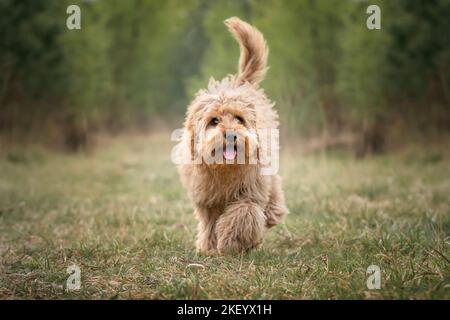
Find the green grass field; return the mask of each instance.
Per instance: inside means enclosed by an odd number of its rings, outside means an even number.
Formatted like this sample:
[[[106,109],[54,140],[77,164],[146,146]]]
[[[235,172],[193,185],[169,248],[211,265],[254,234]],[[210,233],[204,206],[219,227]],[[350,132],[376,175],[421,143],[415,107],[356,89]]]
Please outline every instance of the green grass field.
[[[209,257],[196,254],[194,246],[196,222],[192,214],[192,206],[180,184],[176,170],[170,159],[171,143],[166,135],[156,136],[132,136],[100,140],[96,148],[88,153],[72,155],[38,148],[9,148],[0,152],[0,298],[51,299],[124,299],[128,298],[173,299],[427,299],[450,299],[450,153],[444,147],[412,148],[393,154],[357,160],[346,154],[320,155],[302,155],[293,144],[281,150],[281,168],[288,206],[291,211],[284,224],[269,230],[261,250],[242,255],[219,257]],[[381,290],[369,290],[366,285],[366,268],[373,263],[381,268]],[[81,273],[81,290],[66,291],[67,267],[73,264],[79,266]]]

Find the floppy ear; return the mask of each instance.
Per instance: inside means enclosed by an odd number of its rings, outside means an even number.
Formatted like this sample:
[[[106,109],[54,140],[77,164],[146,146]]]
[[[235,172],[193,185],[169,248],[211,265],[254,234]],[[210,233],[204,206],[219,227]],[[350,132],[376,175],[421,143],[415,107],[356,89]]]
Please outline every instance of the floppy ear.
[[[246,163],[251,164],[258,164],[260,160],[260,147],[258,143],[256,145],[256,151],[253,147],[252,149],[253,144],[251,144],[250,140],[247,136],[244,141],[245,145],[245,159]],[[256,160],[256,163],[252,162]],[[255,156],[256,154],[256,159],[254,158]]]
[[[258,144],[256,152],[257,154],[257,159],[259,163],[260,160],[260,148]]]
[[[246,163],[251,164],[258,164],[260,159],[260,147],[259,136],[257,132],[257,130],[250,129],[250,131],[253,136],[253,137],[246,136],[245,139],[245,155]],[[255,158],[256,155],[256,160]]]
[[[192,127],[190,130],[189,128],[188,134],[190,138],[190,145],[189,147],[191,155],[191,161],[194,161],[195,159],[195,140],[194,131]]]
[[[191,161],[194,161],[195,157],[195,151],[194,153],[195,143],[195,132],[193,124],[192,116],[188,116],[186,119],[185,124],[185,128],[187,136],[185,143],[186,143],[191,156]]]

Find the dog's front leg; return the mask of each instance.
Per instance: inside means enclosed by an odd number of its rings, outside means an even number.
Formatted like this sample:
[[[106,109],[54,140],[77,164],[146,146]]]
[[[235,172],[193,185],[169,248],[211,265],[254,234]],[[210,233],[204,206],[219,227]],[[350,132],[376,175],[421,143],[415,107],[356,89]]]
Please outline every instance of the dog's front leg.
[[[215,231],[216,222],[218,215],[214,210],[206,208],[197,207],[195,210],[195,215],[198,220],[198,229],[196,245],[198,251],[203,253],[210,254],[214,254],[216,251],[217,242],[216,238]]]
[[[263,236],[265,229],[266,219],[263,211],[259,205],[250,201],[239,201],[231,204],[226,207],[224,213],[218,218],[215,230],[217,241],[217,249],[220,254],[245,251],[253,248],[257,248],[262,242]]]

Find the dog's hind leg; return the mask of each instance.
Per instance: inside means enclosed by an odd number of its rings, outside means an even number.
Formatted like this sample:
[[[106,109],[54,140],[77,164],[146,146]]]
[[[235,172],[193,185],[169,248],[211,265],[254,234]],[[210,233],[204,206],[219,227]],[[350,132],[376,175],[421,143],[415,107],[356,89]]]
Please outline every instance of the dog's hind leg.
[[[204,208],[196,208],[195,215],[198,220],[198,230],[196,244],[197,250],[202,253],[211,254],[215,253],[216,251],[217,242],[215,232],[214,233],[217,217],[211,210]]]
[[[220,254],[245,251],[253,248],[257,248],[262,242],[266,221],[263,211],[257,204],[248,201],[238,201],[226,207],[224,213],[218,218],[215,230],[217,241],[217,249]]]
[[[275,225],[280,224],[285,216],[289,211],[284,203],[284,197],[281,185],[281,178],[277,175],[272,178],[272,186],[268,204],[267,205],[264,212],[266,217],[266,226],[270,228]]]

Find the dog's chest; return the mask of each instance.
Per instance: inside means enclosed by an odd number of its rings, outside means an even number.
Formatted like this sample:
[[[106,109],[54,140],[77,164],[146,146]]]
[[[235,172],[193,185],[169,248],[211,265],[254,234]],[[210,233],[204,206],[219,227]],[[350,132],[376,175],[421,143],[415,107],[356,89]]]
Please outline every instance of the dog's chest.
[[[227,173],[222,175],[217,173],[213,175],[207,173],[205,174],[197,174],[192,176],[192,181],[191,196],[194,202],[198,205],[206,207],[217,207],[226,206],[227,204],[242,200],[255,199],[259,199],[264,191],[264,184],[260,182],[260,177],[252,172],[239,172],[231,173]]]
[[[245,191],[245,186],[243,182],[239,177],[221,176],[213,176],[215,177],[208,176],[198,179],[198,177],[194,178],[196,181],[193,195],[195,202],[201,203],[208,207],[219,206],[229,202],[233,202],[239,200],[240,197],[244,195]]]

